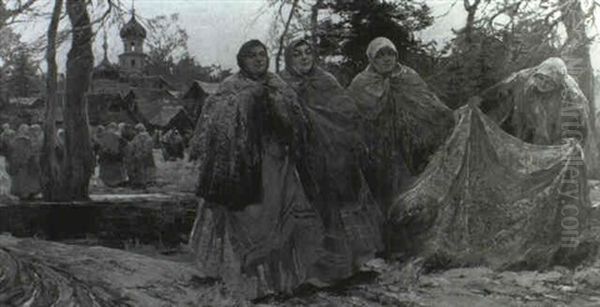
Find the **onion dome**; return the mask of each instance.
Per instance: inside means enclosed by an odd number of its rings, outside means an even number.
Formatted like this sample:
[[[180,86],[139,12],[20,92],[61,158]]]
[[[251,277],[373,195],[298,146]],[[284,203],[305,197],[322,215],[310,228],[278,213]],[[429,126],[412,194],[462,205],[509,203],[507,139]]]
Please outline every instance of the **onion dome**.
[[[136,20],[135,15],[136,14],[132,13],[131,19],[126,23],[120,31],[120,34],[121,38],[128,38],[135,37],[143,39],[147,38],[146,37],[146,31],[144,27]]]

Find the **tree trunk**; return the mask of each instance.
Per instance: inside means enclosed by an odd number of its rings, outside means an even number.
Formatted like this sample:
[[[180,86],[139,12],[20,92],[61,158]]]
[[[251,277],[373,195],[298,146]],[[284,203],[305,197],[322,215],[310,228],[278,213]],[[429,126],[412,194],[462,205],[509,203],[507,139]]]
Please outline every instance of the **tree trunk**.
[[[93,172],[94,165],[92,149],[88,125],[86,93],[91,82],[91,74],[93,69],[92,32],[89,15],[86,6],[87,1],[81,0],[67,0],[66,9],[72,25],[72,44],[67,59],[66,96],[65,104],[63,109],[66,139],[65,177],[68,183],[66,190],[70,200],[84,200],[89,198],[89,180]]]
[[[292,4],[288,18],[285,24],[285,26],[283,32],[280,37],[278,51],[276,57],[276,72],[280,72],[280,61],[282,54],[283,56],[285,38],[288,32],[293,16],[298,4],[298,0],[294,0]]]
[[[475,25],[475,16],[477,12],[481,0],[475,0],[473,4],[472,3],[471,5],[469,0],[463,0],[463,4],[464,8],[467,12],[467,17],[466,24],[464,30],[465,36],[468,43],[471,43],[472,39],[472,33]]]
[[[42,176],[41,180],[43,197],[46,201],[60,201],[65,195],[63,188],[62,171],[57,159],[55,148],[56,148],[56,121],[55,117],[57,110],[57,80],[56,47],[56,43],[57,31],[63,4],[63,0],[56,0],[47,34],[48,42],[46,57],[47,66],[48,68],[46,80],[47,98],[45,111],[44,134],[44,142],[42,152],[40,159],[41,164]]]
[[[561,8],[562,20],[567,33],[567,41],[563,50],[562,55],[565,60],[569,70],[569,74],[575,78],[584,94],[587,98],[590,104],[590,110],[592,114],[592,127],[594,127],[595,121],[595,111],[593,87],[593,72],[590,55],[590,40],[586,34],[585,15],[579,0],[563,0],[561,4],[569,2]]]
[[[566,4],[561,7],[561,17],[567,33],[567,40],[561,54],[566,63],[569,73],[577,82],[581,90],[588,100],[590,113],[589,120],[590,127],[585,145],[586,161],[590,178],[600,179],[600,154],[598,151],[598,134],[596,130],[596,111],[594,95],[594,77],[590,54],[590,40],[587,35],[586,30],[586,17],[579,0],[562,0],[560,4]]]

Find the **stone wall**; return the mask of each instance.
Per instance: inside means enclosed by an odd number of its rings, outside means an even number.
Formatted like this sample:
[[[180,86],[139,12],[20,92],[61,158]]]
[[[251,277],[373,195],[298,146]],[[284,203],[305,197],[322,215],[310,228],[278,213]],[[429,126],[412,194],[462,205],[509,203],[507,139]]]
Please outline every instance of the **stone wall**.
[[[130,195],[129,196],[100,198],[87,202],[64,203],[24,202],[0,205],[0,233],[9,233],[16,237],[36,237],[42,239],[54,241],[88,241],[92,244],[96,244],[116,248],[123,248],[128,244],[147,244],[165,247],[175,247],[182,243],[186,243],[194,221],[197,201],[193,195],[144,195],[140,196]]]

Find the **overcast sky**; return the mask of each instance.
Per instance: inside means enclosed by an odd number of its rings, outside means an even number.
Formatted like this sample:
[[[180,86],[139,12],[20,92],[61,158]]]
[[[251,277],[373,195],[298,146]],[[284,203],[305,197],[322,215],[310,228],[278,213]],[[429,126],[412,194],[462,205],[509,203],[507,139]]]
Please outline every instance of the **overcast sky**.
[[[273,10],[268,8],[265,0],[135,0],[136,14],[146,19],[161,15],[179,14],[180,23],[189,35],[188,49],[198,62],[204,65],[219,64],[226,68],[236,68],[235,54],[242,43],[250,39],[255,38],[265,41],[268,37],[269,28],[273,18]],[[425,2],[432,7],[435,24],[418,35],[425,41],[436,40],[440,47],[453,36],[452,29],[459,29],[464,25],[466,14],[460,0],[456,6],[450,7],[454,0],[426,0]],[[116,62],[118,58],[118,54],[122,52],[122,44],[118,35],[118,29],[115,27],[109,30],[109,57],[111,61]],[[34,27],[28,25],[20,30],[26,39],[33,37],[35,32],[43,34],[47,26],[47,21]],[[102,37],[99,36],[94,47],[98,63],[102,58]],[[68,46],[63,46],[58,60],[60,64],[64,64]],[[599,44],[594,44],[593,49],[594,54],[600,51]],[[130,8],[132,0],[122,0]],[[591,56],[594,62],[598,57]],[[600,66],[594,63],[594,67]]]
[[[135,0],[136,13],[147,18],[162,14],[178,13],[182,24],[187,31],[189,38],[188,46],[190,52],[201,64],[220,64],[226,68],[236,68],[235,54],[242,43],[254,37],[265,41],[268,37],[269,26],[273,19],[273,12],[267,8],[266,0]],[[461,4],[450,11],[448,15],[439,19],[436,24],[422,33],[422,38],[428,40],[435,39],[439,41],[444,41],[451,37],[451,31],[452,27],[459,28],[464,24],[465,14]],[[448,12],[452,0],[427,0],[426,2],[432,6],[434,17]]]

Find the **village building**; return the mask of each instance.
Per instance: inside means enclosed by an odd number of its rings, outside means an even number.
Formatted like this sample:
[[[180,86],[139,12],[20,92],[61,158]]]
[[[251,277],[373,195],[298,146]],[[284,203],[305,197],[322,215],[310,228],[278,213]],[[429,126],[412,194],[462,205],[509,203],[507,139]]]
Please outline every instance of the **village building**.
[[[191,134],[205,99],[216,91],[218,84],[194,80],[184,93],[168,82],[162,75],[149,75],[146,68],[147,56],[144,51],[144,43],[148,32],[136,18],[135,12],[133,9],[130,19],[119,31],[123,46],[123,51],[118,57],[118,63],[112,63],[108,56],[108,44],[106,34],[104,36],[102,61],[92,71],[92,80],[87,98],[89,123],[91,126],[106,125],[112,122],[134,124],[143,123],[151,133],[157,130],[164,132],[176,128],[184,135]],[[43,93],[34,96],[3,99],[1,122],[8,122],[15,127],[22,123],[32,124],[36,123],[40,124],[44,121],[45,99]],[[64,92],[59,85],[59,106],[55,117],[60,127],[62,123],[62,102],[64,98]]]
[[[194,80],[189,88],[186,92],[182,97],[183,105],[187,112],[195,123],[200,115],[203,106],[205,101],[210,95],[215,94],[219,87],[219,83],[214,83],[206,82],[198,80]]]

